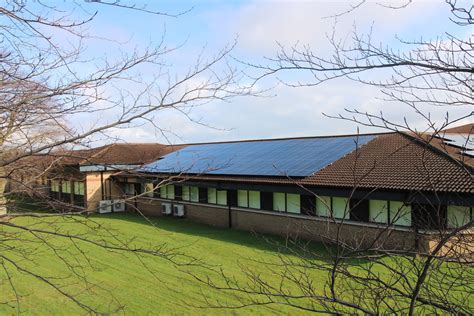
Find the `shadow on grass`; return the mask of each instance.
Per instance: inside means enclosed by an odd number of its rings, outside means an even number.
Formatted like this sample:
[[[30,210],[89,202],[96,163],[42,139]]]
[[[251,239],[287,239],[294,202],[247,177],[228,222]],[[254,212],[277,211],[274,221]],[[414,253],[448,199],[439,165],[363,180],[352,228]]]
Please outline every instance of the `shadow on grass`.
[[[279,236],[272,235],[225,228],[221,228],[199,223],[189,221],[189,220],[171,217],[152,217],[148,219],[160,229],[171,232],[188,235],[203,237],[253,248],[265,251],[269,251],[282,254],[289,254],[302,255],[309,258],[311,253],[321,256],[329,256],[333,248],[318,242],[313,242],[302,240],[289,240]],[[147,220],[138,214],[130,213],[99,215],[92,215],[95,217],[126,221],[148,226],[152,226]]]

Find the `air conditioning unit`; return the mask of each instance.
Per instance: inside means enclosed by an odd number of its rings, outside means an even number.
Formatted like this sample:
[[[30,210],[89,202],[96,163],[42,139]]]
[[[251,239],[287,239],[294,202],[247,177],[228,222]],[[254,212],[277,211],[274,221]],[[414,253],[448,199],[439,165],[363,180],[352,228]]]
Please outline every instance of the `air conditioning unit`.
[[[185,215],[185,210],[184,205],[178,204],[177,205],[173,205],[173,215],[179,217],[184,217]]]
[[[112,211],[113,205],[113,201],[111,200],[103,200],[99,202],[99,207],[98,212],[101,214],[107,213],[111,213]]]
[[[113,203],[113,211],[116,212],[124,212],[125,210],[125,202],[122,200],[114,200]]]
[[[172,213],[172,207],[171,203],[163,203],[161,204],[162,210],[162,214],[167,215],[171,215]]]

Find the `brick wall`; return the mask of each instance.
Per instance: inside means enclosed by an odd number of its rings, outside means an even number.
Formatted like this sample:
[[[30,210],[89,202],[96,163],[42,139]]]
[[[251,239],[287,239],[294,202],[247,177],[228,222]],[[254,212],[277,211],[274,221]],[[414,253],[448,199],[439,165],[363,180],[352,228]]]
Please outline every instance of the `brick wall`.
[[[385,249],[404,249],[424,251],[429,251],[431,239],[427,236],[416,238],[414,232],[407,230],[384,229],[361,223],[345,223],[342,227],[330,221],[318,218],[299,218],[271,212],[261,211],[255,212],[232,208],[232,228],[259,233],[264,233],[307,240],[312,240],[321,242],[334,243],[339,229],[339,241],[354,246],[360,245],[364,247],[369,245],[373,248],[378,247]],[[218,227],[229,227],[229,211],[227,207],[221,207],[210,205],[201,205],[192,203],[180,202],[185,205],[186,219]],[[139,198],[136,202],[136,206],[145,216],[162,216],[161,209],[162,200]],[[127,211],[134,211],[135,201],[130,201]]]
[[[334,223],[328,220],[319,219],[296,218],[279,214],[274,214],[262,212],[257,213],[245,211],[232,210],[232,224],[233,228],[249,231],[272,234],[281,236],[332,243],[337,241],[336,237],[339,229],[339,240],[350,245],[355,246],[360,245],[364,246],[373,245],[387,249],[414,249],[416,245],[415,237],[414,233],[409,231],[391,230],[384,231],[383,229],[362,224],[351,224],[347,223],[341,226]]]

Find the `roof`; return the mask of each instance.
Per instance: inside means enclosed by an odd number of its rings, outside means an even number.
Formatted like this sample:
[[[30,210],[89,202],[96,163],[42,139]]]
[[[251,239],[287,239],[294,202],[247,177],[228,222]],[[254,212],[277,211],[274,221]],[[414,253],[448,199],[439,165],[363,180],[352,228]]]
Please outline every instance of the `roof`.
[[[158,159],[162,156],[184,147],[186,145],[167,145],[156,143],[144,143],[140,144],[138,143],[124,144],[116,143],[102,148],[101,150],[88,157],[84,157],[79,164],[84,165],[101,165],[105,164],[124,165],[140,165],[154,161]]]
[[[163,173],[212,174],[219,175],[248,176],[283,176],[302,177],[310,175],[354,150],[357,146],[362,146],[376,136],[373,134],[360,135],[328,136],[268,140],[238,141],[188,145],[184,148],[173,152],[152,163],[144,166],[139,171]]]
[[[306,178],[300,182],[304,184],[323,186],[375,188],[417,191],[426,191],[474,193],[474,183],[472,177],[472,170],[450,158],[446,155],[433,149],[431,145],[422,142],[411,136],[398,133],[393,134],[381,135],[371,141],[361,148],[338,160],[312,176]]]
[[[440,147],[439,140],[432,137],[428,140],[423,137],[399,133],[386,133],[384,134],[372,134],[358,146],[346,149],[342,155],[335,155],[332,159],[326,160],[323,166],[317,165],[314,171],[306,176],[286,176],[282,174],[273,174],[273,176],[259,172],[251,174],[230,174],[217,169],[210,172],[192,173],[184,169],[182,177],[188,179],[255,183],[286,184],[296,183],[307,186],[382,189],[396,190],[474,193],[474,185],[471,167],[448,152]],[[280,152],[266,152],[271,158],[277,160],[283,155],[299,161],[301,151],[299,139],[287,139],[295,145],[289,147],[290,151]],[[312,154],[309,159],[318,158],[328,147],[308,146]],[[242,164],[254,162],[245,158],[254,157],[245,153],[237,157],[243,157]],[[341,135],[308,139],[340,139]],[[173,153],[171,157],[178,158],[183,149]],[[257,145],[261,145],[269,140],[252,141]],[[163,170],[155,169],[156,174],[167,175]],[[261,146],[250,146],[261,153]],[[161,162],[166,161],[167,155],[156,164],[162,166]],[[215,150],[220,147],[211,143],[205,146],[213,146]],[[173,174],[177,174],[179,170],[166,170]],[[187,146],[184,150],[189,151],[194,146]],[[148,167],[140,171],[151,172]]]
[[[441,134],[446,133],[450,134],[454,133],[469,134],[474,134],[474,123],[470,123],[468,124],[467,124],[450,128],[449,129],[445,129],[441,131]]]

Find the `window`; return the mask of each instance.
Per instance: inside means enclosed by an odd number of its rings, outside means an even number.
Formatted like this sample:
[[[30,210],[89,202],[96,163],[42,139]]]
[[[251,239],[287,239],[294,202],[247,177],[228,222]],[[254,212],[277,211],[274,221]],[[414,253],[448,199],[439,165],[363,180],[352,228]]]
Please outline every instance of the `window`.
[[[59,192],[60,190],[59,181],[57,180],[51,180],[51,191],[54,192]]]
[[[330,217],[331,215],[331,197],[327,196],[317,196],[316,199],[316,215],[319,216],[326,217]]]
[[[148,197],[153,197],[154,188],[154,184],[152,183],[144,183],[144,195]]]
[[[222,205],[227,205],[227,191],[225,190],[217,190],[217,204]]]
[[[448,227],[450,228],[454,228],[462,226],[468,223],[471,219],[471,208],[467,206],[460,206],[448,205],[447,208],[447,219]]]
[[[380,223],[388,223],[389,206],[389,202],[384,200],[369,200],[369,218],[371,222]]]
[[[77,195],[84,195],[84,182],[74,182],[74,194]]]
[[[248,207],[248,191],[246,190],[239,190],[237,191],[238,199],[238,204],[236,204],[240,207]]]
[[[299,194],[287,194],[287,211],[291,213],[295,213],[299,214],[301,209],[300,205],[301,203]]]
[[[299,194],[292,194],[288,193],[274,192],[273,195],[273,209],[274,211],[285,212],[295,213],[299,214],[300,212],[300,205],[301,203]]]
[[[341,219],[348,219],[350,214],[349,213],[349,200],[348,198],[340,197],[332,197],[332,206],[333,214],[334,218]]]
[[[262,208],[261,207],[260,202],[260,192],[258,191],[248,191],[249,196],[248,200],[249,202],[249,208],[258,209]]]
[[[213,204],[223,205],[227,205],[227,191],[225,190],[218,190],[214,188],[208,188],[207,192],[208,196],[208,203]]]
[[[190,187],[188,186],[183,186],[182,189],[182,200],[185,201],[189,201],[190,199]]]
[[[273,209],[274,211],[278,211],[285,212],[285,203],[286,205],[285,198],[285,193],[281,193],[275,192],[273,194]]]
[[[390,211],[390,222],[396,225],[405,226],[411,226],[411,215],[412,211],[410,205],[405,205],[403,202],[399,201],[390,201],[389,203]]]
[[[238,190],[237,193],[237,198],[238,206],[247,208],[260,209],[261,207],[260,192],[258,191]]]
[[[133,183],[124,183],[124,192],[129,195],[134,195],[135,193],[135,184]]]
[[[190,186],[190,201],[195,202],[199,202],[199,188],[197,187],[192,186],[191,188]]]
[[[217,204],[217,190],[214,188],[208,188],[208,192],[207,190],[208,196],[208,203],[213,204]]]
[[[164,185],[160,187],[160,197],[166,199],[173,199],[175,198],[175,194],[174,185]]]
[[[71,182],[69,181],[63,181],[61,185],[62,189],[62,193],[70,194],[71,192]]]

